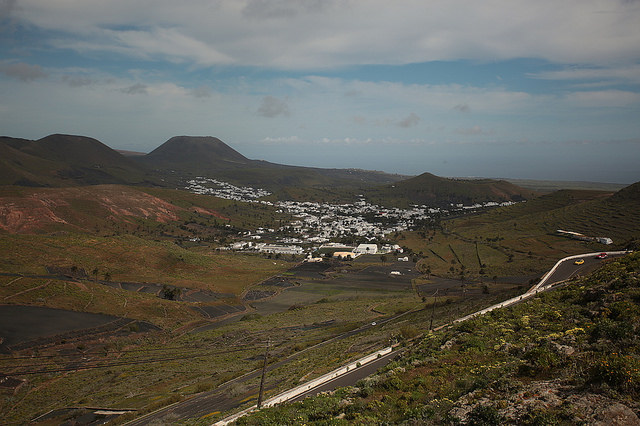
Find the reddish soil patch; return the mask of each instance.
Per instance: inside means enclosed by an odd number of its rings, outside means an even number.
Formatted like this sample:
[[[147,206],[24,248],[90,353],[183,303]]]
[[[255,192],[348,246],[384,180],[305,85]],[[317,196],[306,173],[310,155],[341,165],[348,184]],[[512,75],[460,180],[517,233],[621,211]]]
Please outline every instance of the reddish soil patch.
[[[117,218],[125,220],[130,217],[150,219],[163,223],[179,220],[179,213],[185,210],[166,201],[133,188],[114,185],[100,185],[88,187],[25,189],[25,195],[0,196],[0,228],[12,233],[28,233],[44,229],[53,225],[88,224],[98,218]],[[198,212],[228,220],[214,211],[200,208],[196,208]]]
[[[230,219],[213,210],[203,208],[195,206],[193,208],[192,206],[192,211],[196,212],[196,213],[208,215],[227,221],[231,220]]]

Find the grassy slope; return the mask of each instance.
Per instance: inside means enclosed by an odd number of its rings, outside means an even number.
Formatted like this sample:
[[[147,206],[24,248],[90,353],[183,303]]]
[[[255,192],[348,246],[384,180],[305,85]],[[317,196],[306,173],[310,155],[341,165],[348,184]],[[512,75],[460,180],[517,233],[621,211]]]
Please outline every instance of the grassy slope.
[[[601,270],[562,289],[543,294],[528,302],[498,311],[458,325],[449,330],[426,335],[409,348],[401,359],[389,365],[384,372],[360,382],[357,387],[339,390],[333,394],[311,398],[303,402],[265,410],[240,420],[239,424],[379,424],[385,422],[396,424],[456,424],[461,421],[471,424],[573,424],[598,420],[608,423],[617,415],[626,415],[629,422],[634,415],[628,407],[637,412],[640,393],[640,307],[640,254],[611,262]]]
[[[0,235],[0,251],[6,254],[0,259],[0,271],[13,273],[36,274],[45,274],[48,265],[84,268],[89,274],[97,267],[101,278],[107,271],[113,281],[149,282],[209,290],[215,292],[239,294],[250,285],[285,270],[290,264],[280,259],[276,262],[259,256],[219,254],[207,249],[186,249],[170,242],[157,241],[131,236],[98,237],[75,234],[53,236],[31,235]]]
[[[629,240],[640,238],[640,219],[635,212],[640,211],[640,200],[633,186],[612,196],[605,192],[564,190],[512,206],[498,208],[482,214],[443,221],[440,229],[405,233],[400,243],[425,256],[420,266],[424,268],[430,267],[432,272],[440,275],[459,276],[463,270],[454,253],[463,261],[465,275],[478,277],[483,274],[487,279],[494,276],[527,275],[539,274],[549,268],[558,258],[583,252],[598,251],[612,248],[599,244],[573,240],[557,235],[555,231],[561,229],[579,232],[592,236],[607,236],[614,240],[614,247],[623,247]]]
[[[242,203],[175,190],[120,186],[121,185],[97,185],[88,187],[44,188],[32,188],[13,186],[0,186],[0,208],[4,213],[0,221],[0,226],[12,232],[41,232],[65,230],[84,231],[94,233],[97,229],[104,232],[118,228],[127,229],[132,232],[145,221],[145,229],[153,229],[162,224],[174,228],[182,223],[202,222],[210,226],[222,226],[228,224],[239,228],[274,227],[282,220],[286,220],[289,216],[276,213],[273,207],[258,204]],[[8,225],[15,218],[16,224]]]

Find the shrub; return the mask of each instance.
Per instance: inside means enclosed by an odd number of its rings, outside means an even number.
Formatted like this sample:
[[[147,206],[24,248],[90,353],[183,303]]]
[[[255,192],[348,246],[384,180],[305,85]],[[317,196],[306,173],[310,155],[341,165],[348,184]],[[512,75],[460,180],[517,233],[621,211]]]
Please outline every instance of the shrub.
[[[497,409],[491,406],[487,405],[478,405],[469,413],[468,420],[468,425],[474,425],[472,426],[481,425],[499,425],[503,424],[504,418],[500,414]]]
[[[624,392],[638,391],[640,386],[640,361],[629,355],[623,355],[616,352],[598,357],[593,363],[589,371],[589,381],[594,384],[605,383],[614,388]]]

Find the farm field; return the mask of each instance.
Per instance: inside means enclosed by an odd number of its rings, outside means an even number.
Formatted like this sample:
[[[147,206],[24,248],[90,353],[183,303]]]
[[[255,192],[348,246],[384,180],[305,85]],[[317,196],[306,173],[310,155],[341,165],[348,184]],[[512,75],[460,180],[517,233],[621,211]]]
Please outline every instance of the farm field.
[[[263,300],[247,302],[250,312],[236,315],[231,322],[223,322],[213,327],[203,327],[186,334],[178,330],[183,326],[202,319],[186,302],[164,300],[150,293],[125,291],[85,279],[68,281],[30,278],[3,277],[1,297],[12,303],[23,303],[30,299],[67,309],[82,308],[86,311],[111,311],[119,318],[131,318],[156,324],[163,329],[122,326],[119,331],[89,339],[52,339],[49,346],[23,350],[29,353],[51,357],[47,364],[61,368],[86,364],[88,369],[69,372],[55,380],[55,385],[48,385],[47,375],[34,374],[14,392],[20,402],[15,404],[6,399],[4,420],[34,418],[51,408],[65,406],[103,406],[147,410],[214,387],[235,376],[260,366],[260,356],[267,338],[272,342],[271,358],[274,362],[331,337],[379,319],[414,310],[409,316],[424,326],[408,326],[406,321],[351,336],[306,354],[303,361],[288,362],[271,373],[268,383],[269,392],[275,392],[305,379],[322,374],[351,357],[425,330],[432,300],[423,301],[411,285],[419,274],[408,275],[415,265],[411,262],[381,262],[376,255],[358,262],[316,266],[302,265],[280,274],[281,279],[257,285],[250,288],[272,287],[278,290],[275,295]],[[498,295],[478,293],[459,304],[441,299],[436,307],[437,324],[471,306],[487,304]],[[12,360],[15,354],[0,358],[3,373],[29,368],[24,361]],[[251,382],[237,387],[234,392],[251,396],[257,383]],[[238,348],[245,363],[238,363],[238,354],[233,351],[225,355],[225,348]],[[296,284],[280,288],[272,285],[285,279]],[[79,360],[88,353],[95,354],[89,364]],[[403,275],[397,276],[388,273],[403,268]],[[138,384],[135,391],[129,385],[134,382]],[[216,372],[211,376],[204,371]]]

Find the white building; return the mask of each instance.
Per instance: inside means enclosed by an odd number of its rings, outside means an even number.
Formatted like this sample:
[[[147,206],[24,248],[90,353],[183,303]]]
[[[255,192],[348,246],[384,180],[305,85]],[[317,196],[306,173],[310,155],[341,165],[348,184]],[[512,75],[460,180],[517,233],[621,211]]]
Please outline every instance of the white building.
[[[266,244],[258,247],[259,252],[263,253],[286,254],[291,254],[300,255],[304,253],[304,251],[301,247],[293,245],[288,245],[286,246],[282,245],[270,244]]]
[[[376,244],[359,244],[354,251],[355,253],[362,254],[375,254],[378,252],[378,248]]]

